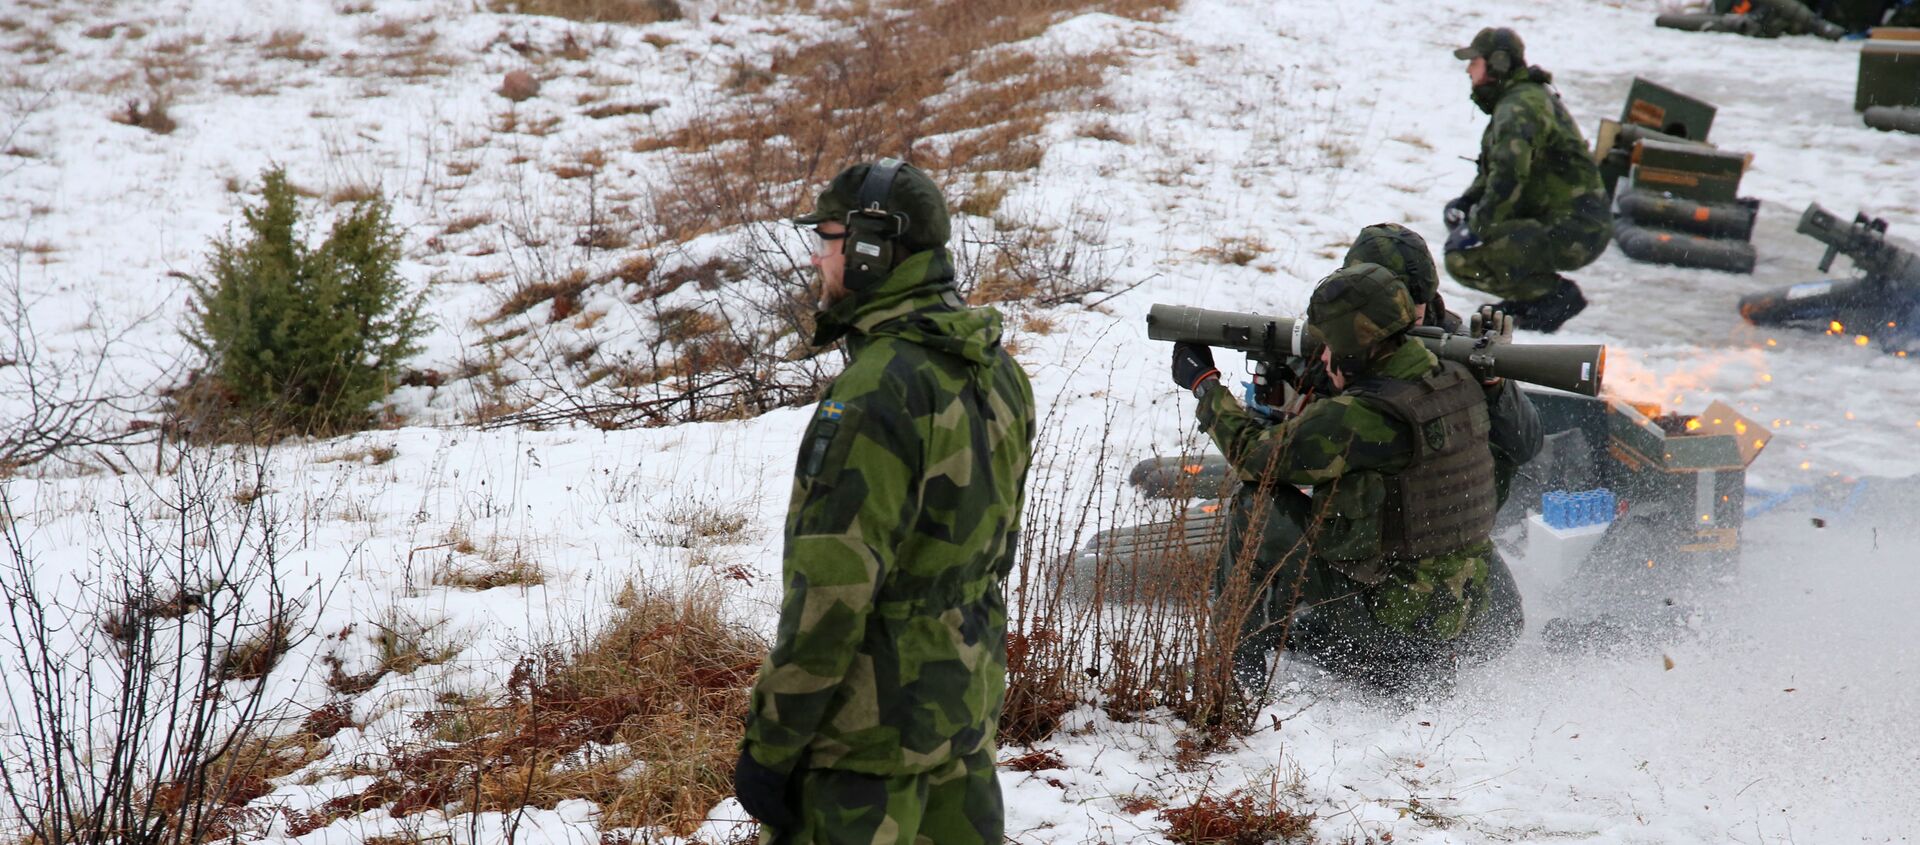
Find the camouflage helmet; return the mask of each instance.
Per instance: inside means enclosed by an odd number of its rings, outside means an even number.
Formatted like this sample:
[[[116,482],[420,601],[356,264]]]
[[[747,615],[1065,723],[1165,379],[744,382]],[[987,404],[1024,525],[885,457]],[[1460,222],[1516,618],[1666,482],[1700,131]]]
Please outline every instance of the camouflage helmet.
[[[1347,267],[1362,263],[1377,264],[1394,272],[1402,278],[1415,305],[1430,303],[1438,294],[1439,281],[1436,266],[1427,243],[1420,235],[1404,226],[1393,223],[1381,223],[1363,228],[1343,260]]]
[[[1377,344],[1403,331],[1413,324],[1413,303],[1406,286],[1394,272],[1377,264],[1359,263],[1344,267],[1322,280],[1312,294],[1308,308],[1309,329],[1339,358],[1361,357]]]
[[[950,237],[950,216],[943,193],[925,173],[911,164],[903,164],[894,179],[891,189],[882,205],[885,211],[902,213],[908,218],[905,230],[896,240],[907,254],[945,246]],[[873,163],[862,162],[843,169],[819,196],[812,211],[793,219],[794,223],[808,226],[828,221],[844,222],[857,204],[860,189]]]
[[[1453,54],[1457,59],[1468,60],[1475,58],[1487,58],[1490,69],[1497,75],[1503,75],[1513,69],[1525,67],[1524,42],[1514,30],[1504,27],[1486,27],[1476,33],[1469,45],[1454,50]],[[1504,67],[1496,56],[1503,53],[1506,57]]]

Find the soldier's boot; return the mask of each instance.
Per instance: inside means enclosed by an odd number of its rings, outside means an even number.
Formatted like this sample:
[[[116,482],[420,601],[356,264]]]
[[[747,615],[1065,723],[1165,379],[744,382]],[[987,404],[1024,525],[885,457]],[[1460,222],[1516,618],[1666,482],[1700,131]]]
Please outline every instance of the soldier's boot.
[[[1537,299],[1520,302],[1505,302],[1495,307],[1515,308],[1506,312],[1514,316],[1515,327],[1547,333],[1555,332],[1569,320],[1585,309],[1587,302],[1577,284],[1565,277],[1556,275],[1559,283],[1552,291]]]

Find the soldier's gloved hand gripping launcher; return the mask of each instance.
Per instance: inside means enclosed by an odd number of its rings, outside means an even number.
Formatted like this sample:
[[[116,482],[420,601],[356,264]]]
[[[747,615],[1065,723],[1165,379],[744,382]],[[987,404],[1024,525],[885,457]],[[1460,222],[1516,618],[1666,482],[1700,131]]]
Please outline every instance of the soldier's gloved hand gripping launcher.
[[[885,158],[871,166],[859,189],[855,210],[848,213],[845,223],[849,231],[845,251],[846,263],[843,279],[850,291],[863,291],[879,285],[891,272],[894,262],[895,241],[906,233],[911,221],[906,213],[888,210],[885,205],[896,177],[903,163],[899,158]]]

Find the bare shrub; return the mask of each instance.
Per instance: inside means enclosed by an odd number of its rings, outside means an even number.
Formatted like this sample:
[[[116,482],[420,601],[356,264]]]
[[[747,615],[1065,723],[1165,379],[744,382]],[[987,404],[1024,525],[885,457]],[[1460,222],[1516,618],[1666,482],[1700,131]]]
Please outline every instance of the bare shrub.
[[[1140,281],[1115,292],[1109,292],[1124,261],[1124,247],[1109,242],[1109,222],[1078,203],[1067,210],[1064,224],[1050,229],[1033,220],[1017,220],[1002,213],[991,232],[983,237],[970,227],[962,227],[961,246],[957,260],[959,272],[958,285],[971,301],[983,303],[1026,301],[1045,307],[1074,303],[1093,305],[1138,286]]]
[[[268,791],[267,780],[312,757],[268,738],[275,713],[262,679],[285,650],[312,633],[305,613],[321,599],[317,586],[290,592],[281,569],[283,521],[263,497],[240,505],[224,494],[236,482],[204,454],[183,453],[170,492],[133,495],[97,513],[95,563],[65,575],[37,560],[5,489],[0,487],[0,596],[8,617],[0,635],[0,670],[12,683],[7,724],[0,732],[0,786],[7,804],[0,812],[0,831],[46,845],[127,843],[183,845],[225,836],[244,805]],[[247,482],[259,487],[258,468]]]
[[[50,459],[81,465],[96,461],[121,470],[125,446],[156,441],[161,428],[133,418],[153,409],[154,402],[147,386],[126,383],[111,364],[123,343],[124,332],[97,327],[84,355],[44,355],[23,280],[25,250],[16,246],[0,262],[0,334],[7,338],[0,347],[0,427],[0,479]]]

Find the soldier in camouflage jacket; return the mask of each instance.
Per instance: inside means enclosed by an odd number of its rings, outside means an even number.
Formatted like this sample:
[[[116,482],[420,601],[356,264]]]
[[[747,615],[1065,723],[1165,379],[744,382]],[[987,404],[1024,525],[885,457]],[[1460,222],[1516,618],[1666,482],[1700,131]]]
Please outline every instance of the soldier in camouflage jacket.
[[[948,217],[941,191],[917,168],[885,160],[843,170],[799,223],[818,227],[824,304],[813,341],[822,347],[844,337],[851,361],[827,390],[802,438],[785,536],[784,595],[774,646],[757,679],[736,777],[736,795],[762,825],[762,843],[1001,843],[1003,815],[995,769],[995,730],[1004,700],[1006,611],[1000,583],[1012,566],[1035,427],[1028,377],[1002,346],[998,312],[964,305],[953,286]]]
[[[1497,504],[1487,395],[1461,366],[1442,362],[1404,331],[1413,323],[1413,303],[1399,277],[1379,265],[1359,262],[1334,273],[1316,289],[1309,312],[1310,328],[1327,343],[1329,363],[1341,376],[1342,394],[1311,403],[1297,416],[1275,426],[1244,409],[1220,384],[1207,347],[1176,343],[1173,376],[1200,399],[1197,419],[1247,485],[1280,503],[1271,514],[1295,524],[1290,548],[1241,551],[1281,561],[1255,589],[1256,603],[1269,594],[1284,605],[1274,623],[1292,651],[1338,672],[1394,689],[1449,678],[1454,657],[1490,626],[1492,546],[1487,534]],[[1265,647],[1236,649],[1236,670],[1242,684],[1263,680]],[[1442,407],[1391,398],[1416,384],[1442,399]],[[1299,495],[1296,486],[1311,486],[1311,498]],[[1274,536],[1258,528],[1243,536]]]
[[[1477,34],[1470,45],[1455,51],[1456,57],[1468,59],[1473,101],[1492,118],[1483,134],[1476,178],[1464,195],[1447,204],[1445,214],[1451,233],[1444,249],[1447,272],[1464,285],[1504,298],[1495,307],[1514,317],[1519,327],[1552,332],[1585,307],[1586,301],[1576,283],[1558,274],[1588,265],[1604,252],[1611,233],[1611,210],[1598,170],[1574,121],[1549,85],[1551,74],[1525,63],[1522,40],[1511,29],[1490,27]]]

